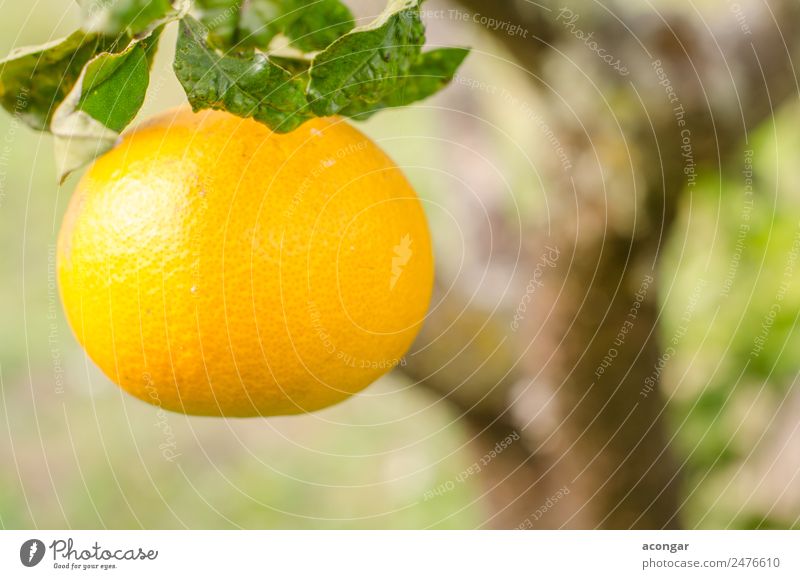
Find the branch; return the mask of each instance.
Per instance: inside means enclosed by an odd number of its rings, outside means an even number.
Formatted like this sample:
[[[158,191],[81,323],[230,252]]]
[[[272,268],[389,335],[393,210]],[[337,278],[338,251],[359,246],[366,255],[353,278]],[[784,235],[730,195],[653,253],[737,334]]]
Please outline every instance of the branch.
[[[518,377],[514,347],[508,337],[508,324],[501,321],[502,316],[469,303],[465,297],[451,290],[444,299],[438,287],[431,303],[438,304],[429,315],[425,325],[406,359],[408,363],[400,370],[414,381],[431,389],[454,404],[461,413],[477,420],[502,421],[508,405],[507,400],[508,391]]]

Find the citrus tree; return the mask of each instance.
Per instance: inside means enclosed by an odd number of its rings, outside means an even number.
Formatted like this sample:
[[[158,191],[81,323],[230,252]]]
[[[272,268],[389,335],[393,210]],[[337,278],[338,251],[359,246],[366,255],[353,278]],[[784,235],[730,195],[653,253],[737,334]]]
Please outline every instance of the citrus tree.
[[[463,48],[425,49],[420,0],[392,0],[378,19],[358,28],[347,5],[337,0],[81,0],[83,28],[59,42],[18,50],[0,64],[0,103],[35,129],[53,133],[61,178],[104,153],[86,174],[68,213],[60,243],[60,277],[72,327],[107,374],[142,399],[188,413],[231,415],[286,413],[317,408],[343,398],[394,366],[418,330],[432,281],[429,244],[416,197],[388,158],[340,119],[361,120],[388,107],[406,106],[435,93],[451,81],[468,52]],[[659,295],[669,294],[658,268],[663,250],[700,178],[721,175],[742,158],[749,133],[797,93],[795,61],[800,43],[800,7],[795,0],[743,2],[744,25],[728,8],[692,20],[674,6],[646,12],[624,1],[490,2],[459,0],[461,21],[489,28],[540,97],[541,116],[527,112],[523,119],[557,157],[540,165],[552,193],[551,222],[526,229],[519,270],[534,275],[544,259],[551,279],[523,311],[486,311],[450,291],[426,322],[418,352],[401,370],[451,401],[465,419],[478,456],[510,440],[480,474],[492,510],[487,524],[500,527],[667,527],[680,525],[685,459],[674,455],[662,380],[671,345],[686,329],[664,327]],[[145,99],[152,59],[164,26],[179,22],[174,69],[193,110],[169,111],[121,138]],[[322,182],[345,188],[370,174],[322,224],[299,217],[320,215],[327,198]],[[389,210],[367,220],[373,227],[350,227],[353,215],[385,201]],[[685,316],[690,321],[705,288],[700,276],[687,293]],[[137,359],[121,367],[114,345],[121,338]],[[309,393],[301,370],[336,388]],[[164,323],[163,312],[177,311],[197,325]],[[369,248],[370,263],[348,257],[349,248]],[[517,225],[493,215],[492,227],[512,232]],[[276,387],[254,396],[247,380]],[[243,267],[230,268],[225,256],[231,247]],[[280,362],[296,358],[314,362],[281,368]],[[127,192],[122,209],[108,192]],[[301,227],[301,237],[286,236],[286,225]],[[258,182],[263,173],[280,176],[273,184]],[[117,283],[117,298],[108,299],[108,285]],[[181,383],[226,385],[199,389]],[[264,333],[278,326],[286,336]]]
[[[374,21],[357,27],[349,8],[339,1],[107,1],[82,1],[83,27],[66,38],[37,47],[18,49],[1,63],[0,102],[34,128],[53,133],[61,178],[96,158],[77,186],[61,228],[58,245],[58,286],[70,326],[90,357],[113,381],[145,402],[191,415],[260,416],[308,412],[340,402],[398,365],[425,319],[433,283],[431,239],[421,204],[402,172],[375,144],[342,118],[364,119],[385,108],[404,106],[433,94],[449,82],[468,51],[462,48],[423,49],[425,38],[419,0],[393,0]],[[173,69],[191,105],[162,113],[121,136],[143,105],[152,61],[165,25],[179,22]]]
[[[339,115],[362,120],[386,107],[404,106],[432,95],[448,83],[469,51],[463,48],[440,48],[424,51],[425,33],[420,14],[420,0],[392,0],[377,20],[356,29],[352,13],[340,0],[297,1],[293,0],[196,0],[79,0],[83,16],[83,27],[66,38],[40,46],[19,49],[2,61],[2,104],[8,111],[18,111],[21,97],[25,102],[21,117],[30,127],[54,134],[61,178],[112,147],[143,104],[149,81],[149,69],[164,26],[178,20],[180,28],[173,67],[193,109],[223,110],[244,118],[251,118],[279,133],[290,132],[313,117]]]
[[[691,342],[699,348],[685,354],[697,363],[700,343],[714,342],[699,324],[699,318],[719,320],[738,310],[723,293],[715,294],[707,258],[680,281],[662,268],[670,247],[684,260],[700,251],[699,240],[678,237],[693,219],[700,188],[716,192],[721,207],[740,215],[755,130],[772,123],[782,106],[797,103],[800,6],[795,0],[685,3],[575,0],[506,2],[458,1],[467,22],[483,26],[505,53],[475,53],[481,65],[515,70],[532,91],[529,110],[500,96],[492,98],[535,135],[526,153],[535,171],[520,177],[515,187],[534,196],[545,182],[547,203],[533,224],[523,228],[520,246],[501,237],[492,257],[515,266],[518,291],[506,308],[476,307],[470,298],[475,288],[465,287],[432,315],[420,341],[420,352],[404,370],[454,401],[470,426],[478,456],[515,431],[523,441],[502,452],[483,473],[486,499],[492,504],[486,525],[507,528],[658,528],[683,525],[688,498],[714,469],[732,468],[731,433],[716,423],[745,374],[759,384],[774,378],[775,359],[763,370],[763,358],[750,357],[756,335],[741,327],[733,374],[696,385],[698,396],[677,397],[697,375],[677,374],[673,385],[663,379],[676,369],[675,353]],[[521,227],[514,214],[492,212],[489,231],[514,232]],[[729,526],[761,518],[734,499]],[[795,325],[796,310],[785,307],[780,325]],[[715,450],[698,460],[698,447],[713,438]],[[764,190],[763,211],[771,212],[772,192]],[[770,342],[777,352],[786,347],[774,331]],[[703,514],[720,499],[714,494],[701,508]],[[436,339],[451,325],[453,340]],[[518,330],[509,327],[524,307]],[[780,156],[772,140],[765,154]],[[796,513],[789,513],[784,524],[797,524]],[[456,336],[482,336],[466,343]],[[725,268],[734,257],[724,253]],[[679,442],[677,433],[692,432]],[[481,251],[482,240],[469,250]]]

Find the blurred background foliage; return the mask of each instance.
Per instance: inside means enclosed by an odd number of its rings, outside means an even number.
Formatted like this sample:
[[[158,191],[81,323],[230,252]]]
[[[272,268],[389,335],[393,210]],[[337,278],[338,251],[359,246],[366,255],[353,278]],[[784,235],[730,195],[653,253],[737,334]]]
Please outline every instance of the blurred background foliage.
[[[77,176],[57,187],[50,141],[0,114],[0,488],[0,526],[7,528],[53,527],[82,528],[474,528],[487,518],[476,479],[459,475],[477,459],[467,448],[467,433],[446,401],[392,374],[347,403],[310,416],[271,419],[223,420],[165,414],[124,394],[97,371],[76,344],[62,315],[54,282],[54,244],[60,220]],[[670,400],[670,433],[680,461],[685,461],[684,524],[688,527],[800,527],[800,481],[785,485],[800,464],[799,397],[791,392],[797,378],[800,263],[788,276],[784,271],[800,222],[800,149],[800,106],[793,102],[753,134],[725,175],[706,175],[684,199],[678,226],[667,243],[661,267],[662,337],[665,343],[680,335],[665,373],[664,391]],[[521,152],[542,147],[541,134],[518,120],[520,112],[493,93],[456,83],[443,94],[412,109],[386,112],[362,126],[404,167],[427,204],[443,278],[456,278],[482,257],[472,255],[465,212],[482,210],[481,200],[524,223],[541,222],[547,185],[530,178],[532,160]],[[0,30],[0,52],[66,35],[77,23],[77,10],[57,0],[46,0],[15,10],[6,7]],[[457,35],[455,42],[480,46],[461,74],[507,90],[535,109],[536,98],[518,68],[481,55],[503,53],[486,34],[434,21],[431,34]],[[163,39],[143,116],[183,101],[181,90],[170,70],[173,29]],[[743,242],[739,236],[746,199],[743,172],[747,147],[753,150],[753,204]],[[753,347],[784,283],[789,285],[762,351],[754,357]],[[455,142],[482,152],[493,172],[465,163]],[[693,291],[698,298],[686,333],[680,331]],[[488,279],[476,291],[490,294],[504,287]],[[166,447],[179,455],[173,462],[163,458]]]

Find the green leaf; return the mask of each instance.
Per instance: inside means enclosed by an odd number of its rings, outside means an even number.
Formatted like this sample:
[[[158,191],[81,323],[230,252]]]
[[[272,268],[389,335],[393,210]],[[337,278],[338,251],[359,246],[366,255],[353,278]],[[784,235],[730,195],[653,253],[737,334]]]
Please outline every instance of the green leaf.
[[[294,75],[299,76],[305,75],[307,73],[311,63],[311,60],[305,57],[301,56],[275,54],[270,55],[270,60],[277,65],[285,69]]]
[[[293,41],[292,45],[301,50],[307,52],[322,50],[343,35],[351,31],[354,27],[353,15],[347,7],[338,0],[320,0],[309,2],[302,0],[295,0],[286,4],[296,6],[290,13],[291,18],[287,19],[283,32],[289,39]]]
[[[241,117],[251,117],[276,131],[283,132],[291,131],[310,117],[305,97],[303,80],[274,63],[263,53],[255,53],[249,56],[223,55],[207,43],[206,28],[194,18],[187,16],[181,22],[174,66],[175,73],[181,83],[194,110],[209,108],[228,111]]]
[[[309,94],[313,111],[319,116],[335,115],[348,107],[365,108],[380,103],[391,91],[396,90],[401,79],[406,76],[421,52],[421,46],[424,42],[424,28],[420,16],[418,0],[393,0],[381,16],[369,25],[357,28],[337,40],[314,58],[310,72]]]
[[[18,114],[22,120],[37,130],[47,130],[54,111],[72,89],[86,63],[98,53],[112,50],[117,44],[117,40],[107,38],[95,33],[88,33],[77,31],[65,39],[59,40],[40,46],[17,49],[0,62],[0,105],[13,114]],[[127,44],[126,38],[123,46]]]
[[[77,83],[72,92],[81,91],[75,109],[86,113],[112,130],[120,132],[133,120],[144,101],[149,81],[149,73],[161,29],[157,29],[155,33],[143,40],[134,42],[123,52],[116,54],[105,53],[96,57],[87,65],[81,82]]]
[[[161,30],[159,27],[147,38],[131,42],[126,49],[118,53],[101,53],[89,61],[72,90],[54,113],[50,128],[54,135],[59,176],[62,181],[71,172],[113,147],[118,140],[119,134],[134,118],[143,104],[149,82],[150,67]]]
[[[469,53],[469,49],[463,48],[440,48],[423,53],[411,67],[406,77],[399,79],[397,88],[386,95],[382,101],[374,104],[355,102],[341,111],[343,115],[364,119],[378,111],[388,107],[408,106],[412,103],[426,98],[435,94],[451,82],[458,68]]]
[[[171,0],[77,0],[81,6],[83,27],[87,32],[94,32],[115,37],[126,32],[133,35],[138,34],[152,27],[154,23],[168,16],[173,9]]]
[[[338,0],[196,0],[201,22],[209,29],[209,42],[216,47],[224,50],[233,49],[238,52],[252,52],[253,48],[268,50],[273,39],[281,33],[293,42],[293,46],[302,51],[320,50],[354,27],[353,17],[347,6]]]
[[[199,20],[206,29],[208,42],[214,46],[223,50],[231,48],[236,44],[239,33],[239,24],[242,0],[195,0],[195,6]]]

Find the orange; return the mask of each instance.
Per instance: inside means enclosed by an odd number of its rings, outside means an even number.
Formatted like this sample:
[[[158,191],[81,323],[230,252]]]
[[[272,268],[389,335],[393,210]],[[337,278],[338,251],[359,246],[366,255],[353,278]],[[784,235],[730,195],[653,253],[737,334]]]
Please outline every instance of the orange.
[[[316,119],[289,134],[275,134],[257,122],[214,110],[195,113],[184,107],[155,117],[126,136],[119,145],[96,161],[82,178],[70,202],[58,239],[58,277],[62,302],[71,328],[91,359],[117,384],[138,398],[170,410],[199,415],[236,416],[293,414],[324,408],[358,392],[399,363],[423,322],[432,290],[433,263],[429,233],[421,203],[399,168],[366,136],[339,118]]]

